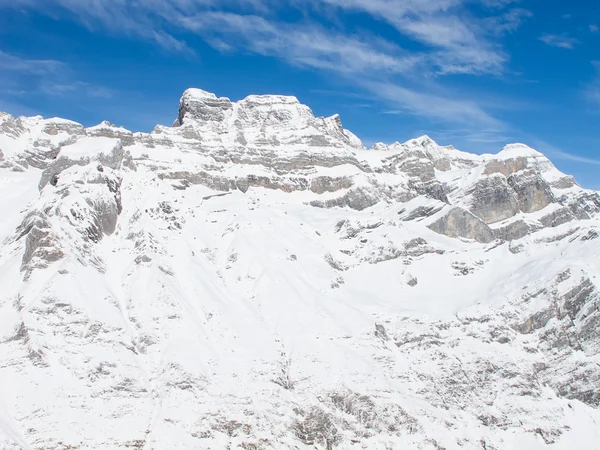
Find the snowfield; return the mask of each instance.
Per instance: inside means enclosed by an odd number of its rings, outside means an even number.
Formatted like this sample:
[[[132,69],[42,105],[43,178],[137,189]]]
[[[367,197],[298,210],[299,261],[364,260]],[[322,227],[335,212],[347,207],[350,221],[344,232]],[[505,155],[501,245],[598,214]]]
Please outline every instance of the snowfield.
[[[600,449],[600,194],[580,188],[572,177],[560,173],[544,155],[522,144],[508,145],[496,155],[474,155],[439,145],[427,137],[366,150],[358,138],[343,128],[339,116],[318,119],[292,96],[252,96],[236,103],[195,88],[184,92],[174,127],[157,126],[151,134],[136,133],[105,123],[89,128],[62,119],[20,118],[0,114],[0,393],[0,448],[5,449],[479,449]]]

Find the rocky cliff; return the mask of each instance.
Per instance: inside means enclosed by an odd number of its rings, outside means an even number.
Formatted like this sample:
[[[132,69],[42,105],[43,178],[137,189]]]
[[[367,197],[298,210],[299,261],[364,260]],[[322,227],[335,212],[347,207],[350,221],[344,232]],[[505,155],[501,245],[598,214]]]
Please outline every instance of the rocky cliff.
[[[439,145],[427,136],[366,149],[336,116],[321,119],[291,96],[250,96],[236,103],[195,88],[184,92],[173,127],[157,126],[152,133],[135,133],[105,122],[89,129],[68,120],[0,115],[0,171],[2,220],[0,231],[0,447],[9,449],[348,448],[489,449],[522,448],[600,448],[600,292],[600,195],[558,171],[544,155],[522,144],[507,145],[497,154],[475,155]]]

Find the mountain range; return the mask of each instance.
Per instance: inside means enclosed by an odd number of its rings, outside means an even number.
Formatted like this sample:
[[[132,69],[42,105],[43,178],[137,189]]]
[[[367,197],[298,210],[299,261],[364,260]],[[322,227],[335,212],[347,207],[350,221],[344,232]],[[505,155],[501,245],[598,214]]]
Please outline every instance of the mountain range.
[[[106,122],[89,128],[65,119],[0,115],[0,386],[0,448],[5,449],[423,449],[600,449],[600,193],[580,187],[572,176],[562,174],[546,156],[523,144],[508,144],[496,154],[470,154],[423,137],[365,148],[359,138],[343,127],[340,116],[317,117],[294,97],[255,94],[237,102],[197,89],[184,92],[174,124],[138,134]]]

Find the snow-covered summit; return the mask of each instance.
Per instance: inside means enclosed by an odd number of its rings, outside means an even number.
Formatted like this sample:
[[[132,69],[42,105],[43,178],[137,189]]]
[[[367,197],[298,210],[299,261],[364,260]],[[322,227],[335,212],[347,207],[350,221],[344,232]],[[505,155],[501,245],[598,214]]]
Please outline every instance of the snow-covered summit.
[[[217,96],[214,93],[208,92],[198,88],[189,88],[183,93],[182,98],[182,102],[184,98],[185,99],[199,99],[197,100],[205,99],[209,99],[216,100]]]
[[[250,95],[241,100],[241,103],[255,105],[268,105],[285,104],[294,105],[301,104],[295,96],[271,95]]]
[[[88,129],[69,120],[0,116],[0,356],[0,448],[13,449],[196,449],[333,449],[374,448],[454,449],[509,448],[546,449],[599,448],[600,280],[600,196],[556,169],[544,155],[521,144],[509,145],[494,155],[474,155],[440,144],[425,136],[367,150],[337,115],[319,118],[292,96],[251,96],[236,102],[194,88],[183,93],[175,127],[159,126],[151,133],[132,132],[105,122]]]
[[[526,157],[524,158],[533,157],[545,157],[542,153],[532,148],[527,145],[520,143],[512,143],[504,146],[501,151],[497,154],[492,156],[491,158],[498,159],[512,159],[520,157]]]

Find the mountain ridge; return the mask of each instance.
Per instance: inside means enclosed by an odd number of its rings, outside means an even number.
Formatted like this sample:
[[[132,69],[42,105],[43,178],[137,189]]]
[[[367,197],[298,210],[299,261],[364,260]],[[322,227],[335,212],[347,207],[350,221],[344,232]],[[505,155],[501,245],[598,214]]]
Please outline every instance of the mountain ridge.
[[[556,169],[544,155],[522,144],[510,144],[495,155],[476,155],[441,146],[426,136],[367,150],[337,117],[316,118],[308,107],[282,96],[251,96],[236,103],[203,91],[185,91],[173,127],[158,125],[152,133],[135,133],[105,122],[89,128],[68,120],[0,116],[0,207],[4,215],[0,232],[0,447],[10,449],[344,448],[487,449],[519,448],[544,449],[598,448],[600,440],[600,309],[600,196]]]

